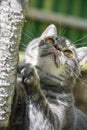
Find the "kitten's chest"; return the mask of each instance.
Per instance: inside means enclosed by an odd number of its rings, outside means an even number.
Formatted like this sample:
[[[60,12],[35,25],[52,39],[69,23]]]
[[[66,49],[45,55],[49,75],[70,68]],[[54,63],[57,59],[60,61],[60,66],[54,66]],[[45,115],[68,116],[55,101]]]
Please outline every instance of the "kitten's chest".
[[[61,64],[61,66],[58,66],[59,62],[60,62],[59,58],[54,59],[56,58],[52,55],[48,55],[50,56],[43,57],[39,57],[39,59],[37,63],[37,66],[41,68],[44,72],[45,73],[46,73],[57,76],[62,73],[65,73],[66,68],[64,64]]]
[[[29,117],[30,123],[29,130],[54,130],[54,129],[46,117],[44,117],[43,112],[40,111],[42,110],[37,109],[37,108],[34,103],[34,105],[32,104],[30,104],[29,107]]]

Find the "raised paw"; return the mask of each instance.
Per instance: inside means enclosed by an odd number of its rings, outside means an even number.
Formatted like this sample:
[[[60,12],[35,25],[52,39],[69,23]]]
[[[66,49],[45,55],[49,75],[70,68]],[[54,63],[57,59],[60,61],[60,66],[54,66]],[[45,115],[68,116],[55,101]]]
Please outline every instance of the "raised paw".
[[[34,82],[38,79],[38,75],[36,70],[35,67],[34,67],[30,64],[23,64],[18,66],[18,71],[22,76],[23,77],[22,80],[25,85],[25,83],[28,84],[32,84],[32,82]]]

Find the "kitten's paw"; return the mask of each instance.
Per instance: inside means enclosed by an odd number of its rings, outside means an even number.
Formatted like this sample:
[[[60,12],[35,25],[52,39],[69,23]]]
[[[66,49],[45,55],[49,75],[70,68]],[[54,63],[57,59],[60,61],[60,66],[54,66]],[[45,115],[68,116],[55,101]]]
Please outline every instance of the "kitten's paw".
[[[30,64],[21,64],[23,65],[19,65],[18,71],[20,72],[23,78],[23,82],[27,84],[31,84],[37,80],[39,78],[36,70],[35,67]]]

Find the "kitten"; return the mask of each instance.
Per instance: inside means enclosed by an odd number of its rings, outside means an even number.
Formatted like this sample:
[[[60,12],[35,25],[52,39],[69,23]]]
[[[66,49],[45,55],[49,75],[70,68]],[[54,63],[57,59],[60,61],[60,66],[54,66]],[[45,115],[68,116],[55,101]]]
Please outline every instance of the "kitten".
[[[30,42],[25,52],[24,64],[19,67],[19,73],[20,71],[22,77],[22,81],[20,80],[21,83],[27,95],[27,100],[29,101],[28,108],[29,114],[28,112],[29,121],[29,125],[28,129],[31,130],[87,130],[87,116],[78,110],[74,105],[73,88],[76,82],[76,79],[79,77],[80,73],[80,69],[82,65],[86,62],[87,58],[87,47],[84,47],[76,49],[74,45],[67,39],[63,37],[57,35],[57,31],[55,25],[51,25],[47,27],[47,28],[42,34],[41,36],[37,38]]]

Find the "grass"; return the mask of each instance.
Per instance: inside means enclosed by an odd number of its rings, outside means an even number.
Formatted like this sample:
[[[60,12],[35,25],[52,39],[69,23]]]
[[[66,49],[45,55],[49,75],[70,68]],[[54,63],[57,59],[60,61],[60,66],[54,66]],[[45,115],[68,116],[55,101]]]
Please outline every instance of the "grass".
[[[83,71],[87,71],[87,62],[83,65],[82,69]]]
[[[24,56],[24,51],[20,51],[19,54],[19,63],[23,62]]]

